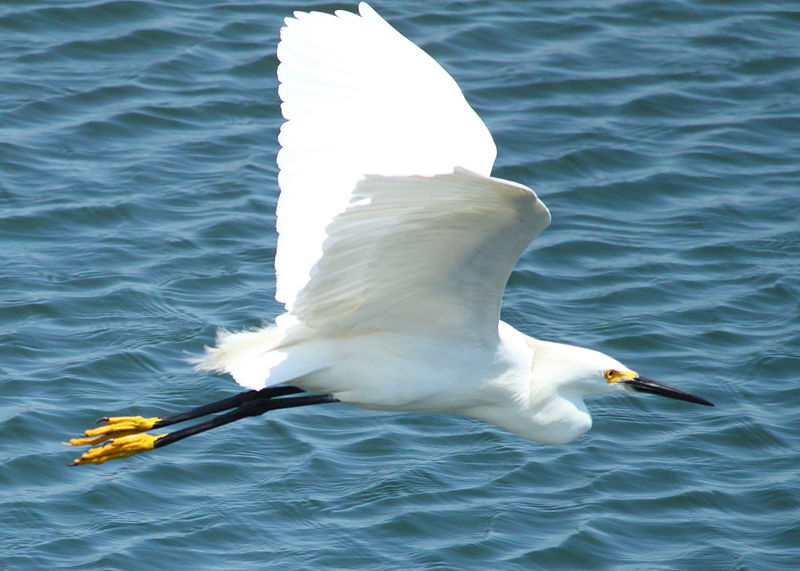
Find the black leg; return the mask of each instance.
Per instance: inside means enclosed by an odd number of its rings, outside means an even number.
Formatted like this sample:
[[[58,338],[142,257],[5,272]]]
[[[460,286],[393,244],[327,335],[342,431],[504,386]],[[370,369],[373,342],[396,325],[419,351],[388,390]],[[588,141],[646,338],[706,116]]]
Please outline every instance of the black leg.
[[[269,387],[258,391],[254,390],[242,392],[229,398],[205,405],[161,419],[153,423],[152,428],[161,428],[210,414],[238,407],[246,403],[253,401],[258,401],[271,398],[305,392],[301,389],[290,386],[281,386],[277,387]],[[104,418],[100,421],[108,422],[109,419]]]
[[[234,410],[198,424],[163,435],[155,441],[154,448],[159,448],[199,433],[216,428],[243,418],[261,415],[271,410],[335,402],[339,402],[331,395],[310,395],[298,397],[275,399],[265,399],[249,400]]]

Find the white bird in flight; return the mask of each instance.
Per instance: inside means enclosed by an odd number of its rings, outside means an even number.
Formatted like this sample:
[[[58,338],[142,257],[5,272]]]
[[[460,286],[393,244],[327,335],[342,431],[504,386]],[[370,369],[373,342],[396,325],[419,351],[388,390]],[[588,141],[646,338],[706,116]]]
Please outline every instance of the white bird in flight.
[[[360,3],[356,14],[340,10],[334,14],[297,12],[285,21],[277,51],[283,117],[278,157],[280,196],[277,209],[276,298],[286,309],[268,328],[233,333],[223,332],[198,365],[199,369],[229,373],[247,392],[167,418],[112,417],[69,443],[95,445],[72,464],[96,464],[163,446],[205,430],[274,409],[337,402],[375,410],[458,413],[492,423],[522,437],[547,444],[566,444],[590,429],[593,420],[583,401],[586,396],[638,391],[711,406],[710,401],[643,377],[608,355],[589,349],[532,338],[499,319],[502,295],[513,266],[528,245],[550,222],[550,213],[529,187],[490,176],[497,150],[489,131],[469,105],[454,80],[427,54],[395,30],[368,5]],[[143,432],[230,409],[227,413],[181,430],[159,435]]]

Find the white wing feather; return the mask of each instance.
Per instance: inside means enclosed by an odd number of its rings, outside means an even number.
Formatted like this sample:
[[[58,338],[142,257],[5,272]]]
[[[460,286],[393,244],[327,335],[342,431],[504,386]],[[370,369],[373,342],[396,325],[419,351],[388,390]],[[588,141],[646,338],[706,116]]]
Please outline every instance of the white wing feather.
[[[278,70],[284,122],[278,139],[282,147],[278,155],[280,194],[277,227],[279,235],[275,266],[277,277],[276,298],[291,312],[298,293],[307,284],[312,268],[321,255],[328,225],[347,205],[357,184],[366,175],[400,176],[445,174],[459,167],[489,176],[497,151],[488,129],[467,103],[455,81],[431,57],[391,27],[372,9],[364,3],[359,5],[360,15],[339,11],[336,15],[299,12],[285,22],[277,52],[280,63]]]
[[[323,255],[312,271],[311,279],[296,299],[291,315],[307,326],[330,335],[354,335],[370,331],[389,331],[422,336],[431,335],[462,339],[470,343],[482,343],[496,340],[502,294],[514,265],[531,240],[549,224],[550,214],[529,188],[457,168],[455,173],[430,177],[392,177],[370,176],[357,185],[349,207],[329,225]]]

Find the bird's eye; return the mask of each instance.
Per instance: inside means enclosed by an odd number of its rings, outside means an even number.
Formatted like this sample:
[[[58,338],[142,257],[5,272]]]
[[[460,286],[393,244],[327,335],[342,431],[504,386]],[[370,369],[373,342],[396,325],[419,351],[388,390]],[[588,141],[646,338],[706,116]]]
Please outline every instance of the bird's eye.
[[[611,370],[606,370],[604,374],[605,378],[610,381],[611,380],[615,378],[619,373],[617,371],[613,370],[609,369]]]

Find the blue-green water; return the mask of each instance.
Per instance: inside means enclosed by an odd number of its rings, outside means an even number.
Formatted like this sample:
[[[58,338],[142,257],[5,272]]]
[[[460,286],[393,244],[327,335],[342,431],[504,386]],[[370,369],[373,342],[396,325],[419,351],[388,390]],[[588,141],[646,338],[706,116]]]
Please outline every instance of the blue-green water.
[[[282,18],[297,8],[353,8],[326,1],[0,1],[0,568],[389,569],[788,569],[800,566],[800,23],[800,5],[794,1],[375,1],[377,10],[447,67],[494,134],[500,150],[495,174],[535,187],[553,212],[554,223],[524,256],[510,281],[503,318],[531,335],[603,349],[643,373],[705,396],[718,404],[713,409],[652,397],[597,398],[588,403],[596,418],[594,430],[566,447],[544,447],[463,417],[375,413],[337,405],[269,413],[139,457],[95,467],[67,468],[76,452],[59,444],[107,413],[168,414],[237,392],[230,380],[195,374],[184,360],[212,342],[215,328],[255,326],[281,311],[274,301],[277,100],[275,47]]]

